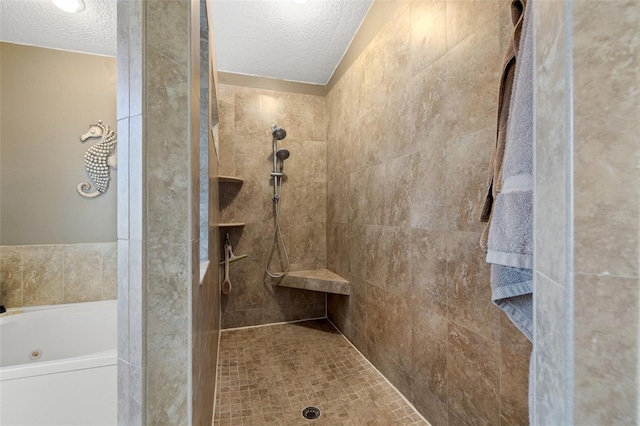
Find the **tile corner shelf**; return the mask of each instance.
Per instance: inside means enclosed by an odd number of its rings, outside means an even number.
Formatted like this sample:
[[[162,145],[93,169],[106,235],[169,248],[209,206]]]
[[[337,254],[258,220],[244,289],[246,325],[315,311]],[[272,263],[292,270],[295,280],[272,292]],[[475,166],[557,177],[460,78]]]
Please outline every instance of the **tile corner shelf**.
[[[219,183],[237,183],[241,184],[245,181],[241,178],[232,176],[224,176],[220,175],[222,176],[217,176]]]
[[[272,285],[316,291],[337,294],[350,295],[350,286],[349,281],[341,277],[328,269],[319,269],[315,270],[295,271],[289,272],[285,277],[278,279],[272,279]]]
[[[245,226],[245,223],[243,222],[230,222],[228,223],[220,223],[217,225],[219,228],[236,227],[241,227]]]

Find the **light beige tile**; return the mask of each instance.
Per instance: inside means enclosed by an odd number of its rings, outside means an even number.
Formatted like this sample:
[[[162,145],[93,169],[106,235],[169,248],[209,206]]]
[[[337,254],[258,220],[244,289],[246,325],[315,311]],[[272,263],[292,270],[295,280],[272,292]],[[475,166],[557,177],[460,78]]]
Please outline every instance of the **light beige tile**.
[[[429,392],[427,385],[422,383],[417,379],[412,381],[412,393],[410,401],[416,408],[429,422],[433,426],[444,426],[449,424],[449,418],[446,404],[443,403],[437,399],[437,397]]]
[[[447,82],[447,135],[450,146],[456,143],[460,137],[488,127],[495,127],[496,119],[496,109],[501,70],[498,65],[499,59],[503,54],[499,50],[498,21],[495,17],[476,30],[461,42],[447,52],[442,58],[444,66],[448,69]],[[479,1],[451,2],[477,6],[483,9],[489,9],[498,3],[491,1]]]
[[[386,162],[392,159],[412,153],[419,149],[420,144],[418,142],[415,133],[415,109],[412,103],[408,100],[414,97],[415,90],[407,75],[407,80],[394,91],[387,96],[383,104],[384,111],[393,111],[395,115],[391,119],[384,114],[378,118],[382,126],[381,146],[372,146],[380,160]]]
[[[428,231],[417,229],[411,229],[411,276],[413,283],[413,304],[416,309],[425,310],[431,315],[436,314],[446,318],[448,305],[447,290],[447,264],[449,257],[446,236],[445,232]]]
[[[447,196],[446,187],[442,184],[446,179],[446,171],[444,167],[445,154],[443,150],[427,150],[414,154],[412,191],[411,200],[411,227],[430,230],[447,229],[451,227],[448,221],[446,205]]]
[[[327,143],[323,141],[321,142],[313,141],[315,142],[308,142],[312,149],[313,166],[312,170],[313,182],[318,183],[326,183],[327,179]]]
[[[538,226],[535,238],[535,255],[536,269],[542,272],[556,282],[563,282],[565,267],[565,243],[563,238],[557,238],[565,233],[566,202],[565,183],[567,171],[565,165],[565,148],[568,138],[565,132],[565,50],[564,27],[565,12],[563,2],[545,1],[539,4],[535,17],[536,37],[536,99],[547,99],[547,102],[537,102],[535,106],[536,134],[535,150],[536,166],[535,188],[536,200],[534,213]]]
[[[365,228],[366,233],[364,251],[363,255],[365,263],[365,277],[367,281],[381,288],[386,288],[389,277],[388,261],[387,254],[387,243],[384,238],[385,227],[372,225]]]
[[[505,345],[501,345],[500,386],[500,408],[501,424],[506,425],[523,425],[529,423],[528,400],[529,378],[529,366],[530,356],[515,352]]]
[[[146,299],[147,307],[146,339],[147,395],[147,402],[149,421],[155,423],[169,423],[178,418],[187,418],[187,378],[190,372],[187,347],[190,324],[188,320],[188,288],[191,284],[188,265],[188,255],[190,248],[187,244],[177,245],[149,247],[147,257],[148,283]]]
[[[411,16],[411,70],[413,75],[418,74],[446,52],[447,46],[446,21],[446,2],[439,0],[412,1],[410,10]]]
[[[23,302],[25,306],[34,305],[46,305],[63,303],[63,273],[64,257],[63,246],[59,245],[52,245],[48,246],[23,246],[24,250],[22,259],[23,263]]]
[[[382,244],[385,248],[379,261],[387,263],[387,281],[386,286],[387,290],[396,295],[408,298],[412,295],[414,291],[411,276],[411,233],[408,228],[396,227],[384,227],[382,238]]]
[[[500,2],[496,0],[446,0],[446,9],[447,47],[450,49],[459,43],[475,31],[485,26],[491,22],[496,22],[499,8]]]
[[[112,243],[100,243],[102,267],[102,275],[101,279],[102,283],[102,299],[117,299],[118,287],[118,267],[117,242]]]
[[[367,231],[365,225],[359,225],[353,224],[349,230],[349,239],[351,243],[349,257],[349,266],[352,276],[365,279],[367,275],[367,259],[366,255],[367,239]]]
[[[413,343],[412,348],[413,366],[413,375],[418,388],[425,388],[429,394],[425,399],[432,398],[432,405],[436,400],[446,404],[447,398],[447,385],[448,321],[443,317],[418,305],[414,305],[412,315],[414,319],[413,324]]]
[[[413,76],[410,84],[413,89],[410,98],[410,106],[413,110],[412,115],[414,131],[414,144],[416,149],[443,152],[447,141],[447,98],[449,90],[447,82],[449,73],[445,61],[441,59],[429,65],[421,72]]]
[[[158,167],[149,167],[147,171],[147,197],[148,201],[147,228],[147,238],[153,243],[179,243],[187,240],[188,224],[188,191],[190,178],[186,172],[189,168],[187,116],[188,102],[187,69],[186,65],[179,65],[152,49],[147,50],[147,97],[149,107],[146,112],[147,116],[147,123],[155,123],[146,128],[147,149],[146,149],[147,163]],[[185,206],[178,210],[176,206]]]
[[[535,280],[534,306],[536,306],[535,341],[537,345],[536,351],[535,382],[536,395],[534,417],[537,424],[554,424],[563,421],[565,414],[566,377],[565,368],[565,348],[566,334],[564,326],[568,320],[564,302],[565,293],[564,289],[540,273],[536,273]]]
[[[220,211],[220,221],[223,223],[233,222],[256,223],[263,223],[272,216],[273,203],[271,199],[273,190],[266,177],[261,180],[247,179],[242,185],[236,184],[222,184],[220,187],[220,197],[219,201]]]
[[[217,94],[218,103],[219,125],[219,136],[218,157],[220,164],[219,174],[224,175],[236,176],[235,165],[234,141],[233,137],[235,133],[235,97],[233,93],[233,86],[228,86],[220,84],[218,88],[219,90]]]
[[[64,270],[63,274],[64,286],[64,303],[69,303],[102,300],[102,244],[74,244],[64,246],[63,250],[64,256]]]
[[[639,213],[634,210],[610,210],[599,216],[585,217],[577,214],[574,220],[574,268],[579,272],[597,274],[609,274],[627,276],[638,276],[638,259],[640,254],[638,234],[640,230]]]
[[[446,213],[449,224],[462,231],[475,231],[480,232],[486,224],[479,222],[487,189],[486,185],[488,165],[489,165],[492,147],[495,143],[495,125],[458,138],[455,142],[448,145],[445,163],[447,195],[446,200]],[[468,155],[471,151],[475,155]]]
[[[484,258],[484,254],[478,245],[479,233],[461,232],[449,234],[447,242],[449,260],[447,264],[447,318],[458,325],[473,331],[486,338],[497,342],[500,338],[500,311],[491,301],[490,269]]]
[[[575,232],[576,252],[576,270],[580,272],[601,273],[630,276],[638,276],[638,240],[637,236],[640,196],[640,185],[621,185],[620,182],[636,182],[640,176],[637,164],[640,157],[640,124],[628,118],[640,116],[638,65],[640,37],[639,32],[640,9],[636,1],[617,1],[610,4],[590,3],[579,3],[574,10],[573,32],[574,120],[574,178],[576,226]],[[615,256],[610,253],[615,246]],[[601,82],[593,86],[593,80]],[[604,103],[604,108],[595,106]],[[599,230],[592,230],[595,225]]]
[[[500,349],[499,344],[484,338],[462,327],[450,323],[448,337],[447,376],[448,398],[448,407],[456,416],[463,419],[471,424],[499,424],[499,412],[500,402],[499,393]]]
[[[349,259],[352,242],[350,238],[349,226],[344,224],[326,223],[326,242],[328,249],[326,254],[327,260],[327,268],[333,271],[344,278],[350,277],[350,264]]]
[[[384,47],[384,81],[385,85],[383,87],[387,94],[391,94],[402,88],[409,81],[410,69],[411,11],[409,7],[400,7],[394,15],[393,14],[387,25],[382,31]]]
[[[272,91],[260,91],[261,95],[262,111],[263,123],[276,124],[287,131],[287,137],[285,140],[305,141],[314,139],[313,135],[315,115],[316,112],[313,107],[314,96]],[[322,119],[320,107],[317,112],[319,116],[317,124],[322,125]]]
[[[404,372],[408,373],[413,371],[413,359],[412,354],[414,323],[409,301],[406,297],[400,296],[389,292],[387,301],[384,305],[388,308],[383,314],[387,320],[387,328],[388,334],[386,344],[386,349],[387,355],[397,366],[397,371],[401,376]],[[406,395],[410,393],[410,382],[408,388],[401,391]],[[402,379],[403,384],[406,379]]]
[[[313,120],[312,137],[313,141],[325,141],[326,139],[327,118],[326,115],[326,98],[319,96],[313,96],[309,98],[312,105]]]
[[[253,89],[238,87],[234,87],[234,110],[235,130],[234,134],[241,137],[252,137],[263,140],[267,143],[271,138],[271,133],[270,126],[277,123],[270,122],[262,116],[262,97],[259,91]]]
[[[189,45],[188,45],[189,9],[187,0],[174,1],[162,0],[146,4],[146,38],[148,46],[156,50],[173,61],[184,65],[188,64]]]
[[[19,246],[0,246],[0,298],[3,304],[6,308],[23,306],[23,272],[22,255],[23,249]]]
[[[575,281],[575,402],[574,417],[576,424],[599,424],[609,422],[613,424],[625,424],[632,423],[637,419],[638,337],[638,279],[617,277],[575,274]]]
[[[251,258],[244,259],[231,263],[229,273],[232,286],[232,290],[228,297],[232,298],[236,310],[242,310],[258,308],[263,306],[265,298],[268,294],[262,279],[261,279],[264,274],[264,260],[253,255]]]

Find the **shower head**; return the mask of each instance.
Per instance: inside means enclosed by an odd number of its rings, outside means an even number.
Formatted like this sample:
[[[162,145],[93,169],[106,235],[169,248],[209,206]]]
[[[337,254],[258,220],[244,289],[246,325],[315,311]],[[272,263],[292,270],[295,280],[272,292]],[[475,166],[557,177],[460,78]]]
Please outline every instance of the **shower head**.
[[[286,136],[286,132],[283,128],[277,127],[275,126],[277,125],[273,125],[272,128],[272,132],[274,139],[279,140],[283,140]]]
[[[276,152],[276,157],[281,161],[283,161],[289,158],[290,154],[290,151],[286,149],[281,149]]]

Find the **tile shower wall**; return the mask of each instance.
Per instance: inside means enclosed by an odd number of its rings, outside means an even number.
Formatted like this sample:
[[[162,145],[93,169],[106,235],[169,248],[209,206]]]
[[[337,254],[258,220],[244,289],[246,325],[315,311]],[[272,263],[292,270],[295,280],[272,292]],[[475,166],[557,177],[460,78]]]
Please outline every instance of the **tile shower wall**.
[[[258,89],[220,84],[219,102],[220,110],[220,174],[244,178],[244,184],[222,184],[220,196],[220,222],[245,222],[243,228],[223,228],[220,233],[230,232],[235,254],[249,254],[248,258],[231,264],[230,275],[233,286],[232,293],[222,297],[222,327],[226,328],[325,316],[325,293],[271,286],[271,278],[265,274],[265,263],[274,228],[273,189],[270,173],[272,169],[272,143],[270,127],[275,123],[287,130],[287,138],[279,142],[279,147],[289,149],[292,155],[285,163],[285,178],[281,195],[281,226],[291,262],[291,270],[324,268],[326,263],[325,235],[326,197],[325,97]],[[274,261],[272,269],[281,270],[280,264]]]
[[[113,243],[99,243],[52,245],[0,246],[0,303],[8,308],[37,305],[45,305],[117,299],[117,243]]]
[[[485,188],[486,172],[495,136],[495,116],[502,58],[510,24],[509,1],[444,1],[405,2],[327,96],[327,266],[351,281],[351,296],[328,295],[328,316],[374,365],[404,394],[433,425],[458,424],[527,424],[527,369],[532,346],[491,302],[489,270],[478,243],[483,224],[478,222]]]

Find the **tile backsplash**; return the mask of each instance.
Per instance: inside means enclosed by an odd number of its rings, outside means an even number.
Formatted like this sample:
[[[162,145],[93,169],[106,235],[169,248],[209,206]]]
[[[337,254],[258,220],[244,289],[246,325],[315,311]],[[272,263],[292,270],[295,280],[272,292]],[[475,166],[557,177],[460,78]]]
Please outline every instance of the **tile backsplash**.
[[[117,299],[117,242],[104,243],[60,244],[12,246],[0,246],[0,303],[8,308],[37,305],[45,305]]]

